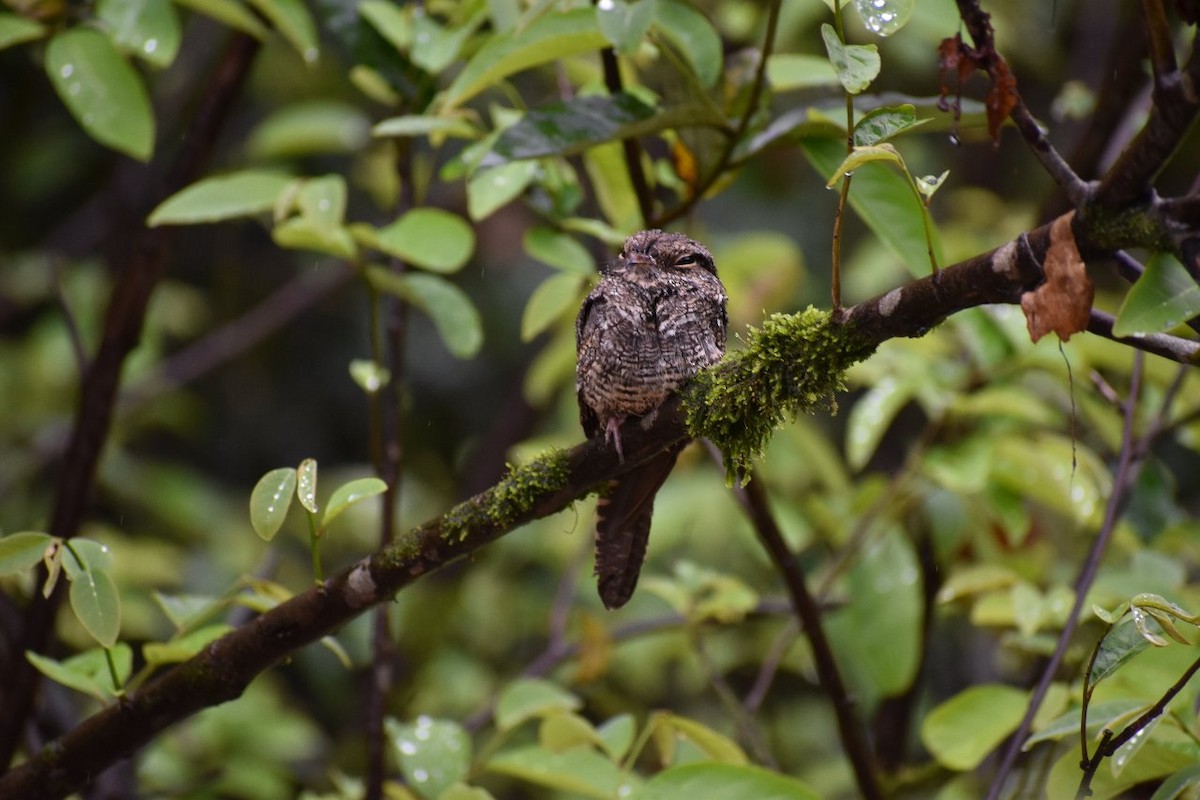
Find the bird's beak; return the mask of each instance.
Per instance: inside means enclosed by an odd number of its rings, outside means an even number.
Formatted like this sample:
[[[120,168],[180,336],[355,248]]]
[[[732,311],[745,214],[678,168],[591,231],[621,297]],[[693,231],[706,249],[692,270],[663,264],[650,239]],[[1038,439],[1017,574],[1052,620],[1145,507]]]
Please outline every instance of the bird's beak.
[[[654,262],[653,258],[646,253],[634,251],[626,256],[626,262],[631,266],[646,267],[653,266]]]

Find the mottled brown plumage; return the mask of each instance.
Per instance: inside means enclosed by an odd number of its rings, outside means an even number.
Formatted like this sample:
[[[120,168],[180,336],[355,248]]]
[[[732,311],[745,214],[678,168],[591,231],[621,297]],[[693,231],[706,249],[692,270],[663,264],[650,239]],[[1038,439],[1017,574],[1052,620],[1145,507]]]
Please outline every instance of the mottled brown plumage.
[[[630,417],[641,416],[657,407],[690,376],[722,358],[727,331],[726,294],[708,249],[683,235],[652,230],[630,235],[619,257],[585,300],[577,318],[577,391],[583,428],[589,437],[602,433],[624,459],[619,426]],[[596,568],[600,596],[607,607],[616,608],[626,603],[634,590],[646,550],[654,498],[672,468],[681,446],[663,452],[613,482],[597,507]]]

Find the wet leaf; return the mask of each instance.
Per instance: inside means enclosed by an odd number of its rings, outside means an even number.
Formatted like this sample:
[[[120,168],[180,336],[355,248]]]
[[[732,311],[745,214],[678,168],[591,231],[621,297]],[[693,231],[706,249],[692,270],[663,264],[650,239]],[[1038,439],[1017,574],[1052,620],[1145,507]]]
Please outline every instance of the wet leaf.
[[[319,510],[316,498],[318,465],[316,459],[306,458],[300,464],[297,469],[297,497],[300,503],[307,511],[315,513]]]
[[[901,133],[912,129],[929,121],[917,119],[915,107],[909,103],[897,106],[887,106],[875,109],[866,114],[854,125],[854,146],[870,146],[879,144]]]
[[[301,0],[246,0],[264,16],[292,47],[307,65],[314,65],[319,57],[319,48],[315,24],[307,8]]]
[[[370,136],[370,119],[360,109],[347,103],[328,101],[314,101],[288,106],[268,116],[251,134],[247,147],[248,152],[256,159],[292,158],[327,153],[355,153],[364,147]]]
[[[257,534],[266,541],[270,541],[276,534],[282,525],[292,502],[297,481],[295,468],[278,468],[267,473],[258,481],[252,492],[250,499],[250,517],[252,526]]]
[[[723,45],[720,37],[707,17],[689,4],[678,0],[658,0],[655,11],[655,31],[667,40],[682,57],[703,88],[713,88],[723,71]]]
[[[1057,219],[1052,225],[1050,235],[1051,240],[1043,266],[1046,277],[1043,284],[1021,296],[1021,307],[1025,314],[1030,337],[1035,342],[1051,331],[1055,332],[1062,341],[1067,341],[1073,334],[1087,329],[1095,291],[1093,283],[1086,273],[1086,266],[1077,248],[1071,227],[1074,211]]]
[[[437,136],[470,139],[477,139],[481,135],[478,129],[466,119],[454,117],[443,117],[420,115],[404,115],[386,119],[376,124],[372,130],[372,134],[378,137],[396,136],[394,137],[425,136],[432,138]]]
[[[361,0],[357,6],[358,15],[365,20],[390,44],[401,53],[407,52],[413,43],[412,8],[399,6],[390,0]]]
[[[522,194],[528,185],[532,182],[537,170],[537,163],[532,161],[517,161],[512,163],[479,171],[469,179],[467,186],[468,212],[471,219],[477,222],[486,218],[494,212]]]
[[[1092,687],[1111,675],[1132,658],[1147,648],[1150,643],[1141,633],[1131,618],[1124,618],[1109,630],[1099,644],[1099,650],[1094,661],[1090,678]]]
[[[551,155],[572,155],[598,143],[637,135],[654,130],[644,124],[654,117],[656,109],[630,94],[620,93],[610,96],[584,96],[530,110],[518,122],[503,130],[493,146],[494,152],[510,160],[536,158]]]
[[[470,737],[458,722],[421,716],[412,724],[403,724],[392,718],[385,719],[385,728],[397,760],[408,784],[419,792],[422,797],[435,798],[455,784],[466,779],[470,766],[472,749]]]
[[[226,601],[221,598],[205,595],[168,595],[153,591],[153,598],[176,629],[181,630],[192,627],[225,606]]]
[[[848,465],[856,471],[864,468],[877,449],[879,444],[899,412],[913,399],[916,387],[911,381],[900,381],[890,376],[885,376],[856,401],[850,412],[846,428],[846,456]]]
[[[504,690],[497,700],[495,713],[496,727],[502,731],[511,730],[527,720],[544,716],[552,712],[571,711],[580,708],[582,704],[578,697],[561,689],[558,685],[542,679],[519,679]]]
[[[63,567],[69,579],[73,579],[83,572],[89,569],[108,571],[113,568],[113,559],[111,551],[107,546],[93,540],[80,537],[76,537],[70,540],[69,545],[64,545]]]
[[[26,652],[26,658],[39,672],[56,682],[104,701],[115,696],[120,687],[113,685],[108,662],[104,649],[94,648],[60,662],[32,652]],[[116,667],[117,678],[124,684],[131,674],[132,662],[132,651],[128,645],[121,643],[111,648],[109,653]]]
[[[600,29],[610,44],[619,52],[629,55],[637,52],[655,16],[656,0],[607,0],[596,4],[597,23]]]
[[[594,274],[592,255],[574,236],[541,225],[527,229],[523,237],[524,249],[528,255],[558,270],[580,276],[588,276]]]
[[[443,26],[433,17],[425,12],[413,16],[413,43],[411,49],[411,56],[413,63],[430,73],[437,76],[458,59],[464,44],[486,18],[486,12],[480,8],[469,20],[462,24],[451,27]]]
[[[599,735],[591,723],[581,716],[572,712],[565,711],[544,717],[538,731],[538,744],[552,752],[561,753],[575,747],[596,745],[602,743]]]
[[[87,632],[103,647],[110,648],[115,644],[120,632],[121,608],[119,595],[115,583],[106,571],[88,569],[70,580],[69,600],[73,611]]]
[[[143,656],[148,664],[160,665],[165,664],[180,663],[193,657],[209,644],[232,630],[231,626],[224,624],[213,624],[198,629],[163,643],[147,643],[143,645]]]
[[[597,731],[600,737],[601,745],[607,754],[615,761],[623,759],[633,744],[636,731],[636,722],[631,714],[625,713],[608,719],[598,727]]]
[[[592,749],[578,748],[559,753],[537,746],[528,746],[505,751],[493,757],[486,764],[487,771],[507,775],[532,784],[599,800],[608,800],[617,796],[624,779],[620,769],[615,764]]]
[[[368,394],[375,394],[390,382],[390,372],[384,367],[373,360],[355,359],[350,362],[349,369],[352,378],[361,389]]]
[[[877,48],[874,44],[866,45],[848,45],[842,42],[833,27],[827,23],[823,23],[821,27],[822,36],[830,60],[837,74],[839,80],[847,92],[853,95],[863,92],[879,74],[881,63]]]
[[[846,157],[826,184],[827,188],[831,188],[844,178],[867,163],[880,161],[897,165],[907,176],[907,169],[901,156],[894,146],[886,143],[872,146],[857,146]]]
[[[45,68],[56,91],[73,116],[90,136],[98,142],[142,161],[148,161],[154,148],[155,125],[149,98],[140,76],[124,59],[110,39],[95,29],[79,26],[65,31],[51,38],[45,53]]]
[[[168,67],[173,62],[180,46],[181,27],[177,11],[168,0],[100,0],[96,7],[97,18],[106,26],[109,36],[120,49],[158,68]]]
[[[748,758],[740,746],[730,738],[697,721],[667,712],[657,712],[650,724],[654,725],[656,737],[660,734],[685,738],[695,745],[711,760],[725,765],[744,765],[748,763]]]
[[[270,32],[259,20],[256,16],[236,0],[172,0],[177,4],[191,9],[199,13],[210,17],[225,25],[250,35],[263,42],[270,37]]]

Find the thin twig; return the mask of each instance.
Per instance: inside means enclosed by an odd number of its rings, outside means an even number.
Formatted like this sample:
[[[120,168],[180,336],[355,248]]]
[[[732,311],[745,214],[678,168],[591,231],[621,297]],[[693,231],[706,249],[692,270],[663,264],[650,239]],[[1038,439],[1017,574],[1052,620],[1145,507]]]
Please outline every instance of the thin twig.
[[[626,167],[635,196],[637,200],[641,219],[644,225],[653,215],[653,197],[643,168],[641,148],[636,138],[630,137],[621,140]],[[621,92],[623,88],[619,65],[615,50],[611,46],[601,50],[601,60],[606,88],[612,96]]]
[[[1025,713],[1016,730],[1009,739],[997,771],[989,788],[987,800],[997,800],[1031,729],[1034,718],[1058,671],[1080,619],[1087,594],[1094,581],[1136,473],[1137,447],[1134,434],[1134,425],[1139,404],[1144,355],[1135,351],[1129,390],[1124,411],[1124,422],[1120,455],[1112,489],[1107,502],[1103,522],[1074,585],[1074,602],[1059,637],[1055,650],[1046,664],[1032,693]]]
[[[1114,333],[1115,317],[1105,312],[1093,309],[1090,314],[1088,329],[1089,332],[1149,353],[1161,356],[1170,360],[1185,364],[1195,364],[1200,357],[1200,342],[1186,339],[1167,334],[1157,333],[1138,336],[1119,336]]]
[[[1178,68],[1171,33],[1161,0],[1142,0],[1141,4],[1150,46],[1151,66],[1154,77],[1156,99],[1159,92],[1178,79]]]
[[[758,535],[784,580],[796,613],[808,637],[820,683],[832,702],[844,751],[851,763],[860,794],[868,800],[880,800],[884,797],[875,769],[874,760],[862,723],[856,716],[853,702],[841,678],[832,649],[823,631],[819,606],[808,590],[803,571],[797,559],[786,543],[769,507],[769,502],[760,480],[752,478],[746,486],[737,490],[736,495],[746,510]]]

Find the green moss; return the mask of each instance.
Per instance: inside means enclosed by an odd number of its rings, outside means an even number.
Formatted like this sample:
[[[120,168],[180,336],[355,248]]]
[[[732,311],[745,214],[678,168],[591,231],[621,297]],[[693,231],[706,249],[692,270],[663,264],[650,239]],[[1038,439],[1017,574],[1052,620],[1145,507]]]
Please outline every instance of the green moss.
[[[835,408],[832,393],[844,389],[843,373],[851,365],[869,356],[875,347],[862,341],[849,326],[832,324],[831,313],[810,307],[804,313],[771,315],[760,328],[751,328],[746,337],[746,348],[732,354],[716,366],[699,374],[686,388],[684,402],[689,430],[693,436],[708,438],[722,450],[729,477],[747,472],[752,458],[762,453],[774,430],[785,421],[820,408]]]
[[[463,541],[472,530],[506,527],[530,511],[536,502],[547,494],[558,490],[565,486],[569,478],[567,450],[550,450],[525,466],[511,467],[506,477],[487,491],[456,506],[441,518],[441,536],[448,541]]]

